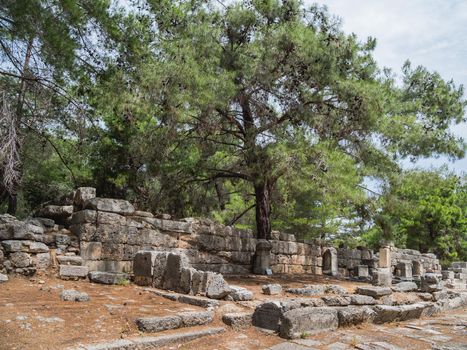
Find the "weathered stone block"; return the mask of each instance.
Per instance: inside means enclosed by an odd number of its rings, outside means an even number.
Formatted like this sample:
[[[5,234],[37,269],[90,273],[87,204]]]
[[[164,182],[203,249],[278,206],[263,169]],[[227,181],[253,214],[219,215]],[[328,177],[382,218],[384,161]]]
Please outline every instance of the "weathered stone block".
[[[6,252],[19,252],[27,249],[27,245],[24,245],[24,242],[27,242],[29,241],[10,240],[4,240],[6,241],[2,241],[1,244]],[[29,242],[30,244],[31,243],[33,242]]]
[[[41,217],[50,218],[56,221],[60,221],[71,216],[73,212],[73,206],[62,206],[52,205],[48,205],[46,206],[41,208],[37,211],[36,211],[35,215]]]
[[[350,304],[350,302],[347,298],[339,296],[323,296],[321,298],[327,306],[346,306]]]
[[[87,260],[99,260],[103,257],[102,250],[102,243],[100,242],[89,242],[81,241],[80,244],[80,254],[82,259]]]
[[[230,291],[227,297],[225,298],[230,298],[235,301],[245,301],[252,300],[253,298],[253,293],[247,289],[242,287],[236,286],[230,286]]]
[[[180,317],[176,315],[171,316],[151,317],[140,318],[136,319],[136,323],[139,330],[143,332],[157,332],[165,330],[174,329],[180,328],[182,325],[182,321]]]
[[[116,272],[91,271],[88,275],[90,281],[97,283],[104,284],[112,285],[125,283],[129,278],[128,274]]]
[[[271,262],[270,264],[271,256],[271,252],[272,246],[270,242],[266,240],[258,240],[256,247],[256,252],[254,260],[253,272],[256,274],[266,274],[271,267]]]
[[[262,328],[277,331],[280,329],[280,324],[282,313],[281,305],[279,301],[274,301],[272,302],[267,302],[260,305],[256,308],[253,314],[253,325]]]
[[[280,330],[281,337],[290,338],[299,338],[303,333],[307,333],[319,330],[333,330],[338,328],[339,322],[337,312],[337,310],[330,308],[323,308],[308,307],[304,308],[300,308],[288,311],[283,314]]]
[[[384,268],[385,269],[381,268],[373,271],[372,282],[373,285],[380,286],[388,287],[391,286],[392,282],[392,273],[391,275],[390,269]]]
[[[392,294],[392,292],[391,288],[383,287],[372,287],[368,286],[366,287],[358,287],[357,290],[357,294],[365,295],[370,296],[374,298],[378,298],[383,297],[383,296]]]
[[[84,203],[84,209],[91,209],[100,211],[111,212],[124,215],[129,215],[134,214],[135,210],[132,204],[125,200],[116,199],[102,198],[94,197],[96,198],[87,199]]]
[[[278,284],[267,284],[269,285],[264,285],[262,286],[262,290],[263,294],[270,295],[276,295],[282,293],[282,286]]]
[[[87,266],[90,271],[100,271],[119,272],[132,273],[132,261],[121,261],[103,260],[97,261],[88,260],[83,263]]]
[[[409,292],[418,290],[418,287],[416,283],[412,282],[401,282],[392,286],[392,290],[396,292]]]
[[[64,290],[62,291],[60,296],[63,301],[73,301],[82,302],[89,301],[90,299],[88,294],[84,292],[80,292],[73,289],[68,289],[70,290]]]
[[[59,273],[60,277],[69,278],[83,278],[87,276],[88,272],[88,267],[86,266],[82,266],[64,265],[60,265]]]
[[[229,294],[231,290],[229,286],[221,274],[209,272],[205,272],[206,286],[206,296],[210,298],[217,299],[221,299],[225,297]]]
[[[369,269],[367,265],[359,265],[355,267],[356,276],[360,278],[365,278],[369,277]]]
[[[212,312],[204,311],[194,311],[192,312],[187,312],[179,313],[178,315],[181,319],[182,326],[186,327],[190,327],[200,325],[204,325],[212,322],[213,318],[213,314]]]
[[[222,316],[222,320],[226,325],[230,326],[235,329],[237,329],[248,328],[252,323],[252,313],[244,312],[240,313],[231,313],[225,314]]]
[[[176,291],[180,290],[181,272],[183,268],[189,268],[189,263],[188,259],[185,254],[181,254],[169,253],[167,257],[167,261],[164,274],[163,275],[163,289]]]
[[[43,243],[39,242],[31,242],[28,246],[28,247],[27,251],[31,253],[44,253],[49,251],[49,249],[47,245]]]
[[[361,307],[347,307],[338,309],[338,313],[339,327],[351,326],[367,322],[371,322],[374,318],[376,316],[376,312],[369,307],[365,306]]]
[[[50,265],[51,261],[50,254],[48,253],[40,253],[33,257],[33,264],[39,269],[47,269]]]
[[[83,264],[83,259],[79,256],[57,256],[57,259],[60,265],[69,265],[82,266]]]
[[[365,295],[353,294],[355,295],[349,295],[345,296],[349,301],[351,305],[372,305],[376,304],[376,300],[373,297]]]
[[[14,267],[23,268],[30,266],[32,262],[30,255],[26,253],[22,252],[15,252],[10,255],[10,260],[12,264]]]
[[[91,187],[81,187],[76,190],[74,195],[73,202],[74,206],[78,208],[79,209],[83,208],[84,204],[86,201],[96,197],[96,189]]]
[[[391,249],[388,247],[384,247],[379,250],[379,267],[382,268],[390,268],[391,266]]]

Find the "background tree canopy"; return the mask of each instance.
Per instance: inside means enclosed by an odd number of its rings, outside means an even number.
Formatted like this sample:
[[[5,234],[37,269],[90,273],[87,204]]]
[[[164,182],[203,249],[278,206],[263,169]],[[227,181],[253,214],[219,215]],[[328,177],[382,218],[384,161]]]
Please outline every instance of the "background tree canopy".
[[[376,245],[380,237],[395,239],[399,245],[440,254],[445,260],[466,258],[465,179],[443,171],[400,171],[400,160],[444,154],[456,159],[464,156],[465,143],[451,134],[451,125],[465,122],[463,89],[422,67],[412,67],[408,61],[402,69],[402,81],[397,81],[389,70],[378,67],[372,56],[377,41],[372,38],[363,41],[342,31],[339,21],[318,5],[306,8],[298,1],[257,0],[232,2],[225,6],[216,1],[134,1],[121,9],[118,2],[77,0],[69,1],[36,0],[32,1],[2,1],[0,17],[2,110],[1,125],[2,197],[10,212],[15,212],[15,197],[19,195],[18,215],[24,215],[44,200],[63,194],[79,185],[96,186],[99,195],[123,197],[136,202],[139,208],[178,216],[206,216],[226,224],[255,228],[259,238],[269,238],[272,229],[353,245]],[[382,182],[382,193],[375,194],[365,188],[369,180]]]

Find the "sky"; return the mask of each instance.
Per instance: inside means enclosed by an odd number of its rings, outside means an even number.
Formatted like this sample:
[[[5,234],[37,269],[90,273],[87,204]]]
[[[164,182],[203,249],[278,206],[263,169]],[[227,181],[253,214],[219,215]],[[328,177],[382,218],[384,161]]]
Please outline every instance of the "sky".
[[[467,89],[467,0],[304,0],[305,4],[317,3],[326,5],[330,13],[342,18],[344,32],[354,33],[363,40],[369,36],[377,38],[377,48],[373,54],[380,66],[389,67],[396,73],[400,72],[404,62],[408,59],[412,62],[412,66],[422,65],[433,71],[437,71],[446,80],[453,79],[457,86],[461,84]],[[418,161],[415,165],[409,162],[404,162],[404,168],[410,168],[417,166],[427,168],[440,166],[445,164],[457,173],[467,173],[467,158],[450,163],[447,158],[441,157],[437,159],[426,159]],[[467,122],[452,129],[455,134],[467,140]]]

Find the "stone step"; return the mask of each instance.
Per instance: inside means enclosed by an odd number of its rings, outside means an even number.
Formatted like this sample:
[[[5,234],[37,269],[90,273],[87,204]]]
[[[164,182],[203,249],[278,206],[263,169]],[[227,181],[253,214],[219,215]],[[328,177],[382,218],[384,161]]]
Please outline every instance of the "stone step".
[[[145,288],[145,290],[153,293],[157,295],[173,301],[178,301],[178,302],[201,307],[206,308],[212,308],[220,306],[219,301],[203,297],[174,293],[166,292],[154,289],[149,288]]]
[[[187,312],[179,313],[175,315],[162,316],[154,317],[148,317],[140,318],[136,319],[136,323],[139,330],[145,332],[158,332],[166,330],[182,328],[183,327],[189,327],[208,324],[212,322],[213,318],[213,313],[206,311],[196,311],[192,312]]]
[[[125,339],[119,339],[114,341],[80,346],[66,349],[69,350],[134,350],[155,349],[174,344],[182,344],[202,337],[216,335],[224,332],[226,330],[220,326],[216,328],[209,328],[205,329],[173,334],[156,336],[157,337],[137,337]]]

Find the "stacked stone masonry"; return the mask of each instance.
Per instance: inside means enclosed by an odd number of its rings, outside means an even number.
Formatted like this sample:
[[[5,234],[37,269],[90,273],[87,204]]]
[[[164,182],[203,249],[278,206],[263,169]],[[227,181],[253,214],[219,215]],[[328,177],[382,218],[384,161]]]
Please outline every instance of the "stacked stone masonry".
[[[138,211],[129,201],[96,197],[95,188],[80,188],[72,194],[44,205],[34,212],[37,217],[21,221],[7,215],[0,216],[0,261],[1,271],[28,274],[55,263],[59,265],[64,274],[78,278],[85,276],[88,271],[106,271],[132,273],[134,255],[140,250],[154,250],[170,252],[182,252],[188,257],[190,265],[197,270],[217,272],[225,274],[244,274],[253,272],[258,241],[251,230],[242,230],[218,224],[209,220],[188,218],[172,221],[168,215],[157,217],[148,212]],[[384,277],[386,272],[381,272],[381,252],[376,253],[368,249],[350,249],[321,246],[309,241],[297,240],[294,235],[274,231],[269,242],[270,250],[269,264],[273,274],[287,273],[292,274],[306,273],[370,279],[376,274]],[[388,271],[398,278],[409,280],[426,272],[442,273],[439,262],[434,254],[422,254],[418,251],[389,247]],[[463,278],[466,274],[458,269],[453,274]]]

